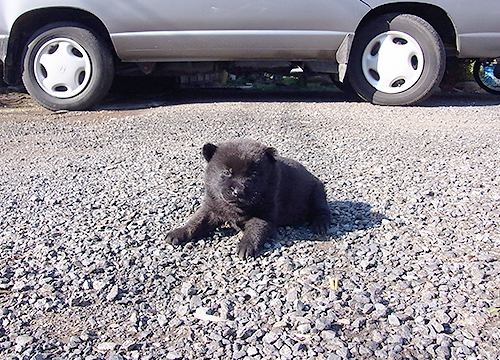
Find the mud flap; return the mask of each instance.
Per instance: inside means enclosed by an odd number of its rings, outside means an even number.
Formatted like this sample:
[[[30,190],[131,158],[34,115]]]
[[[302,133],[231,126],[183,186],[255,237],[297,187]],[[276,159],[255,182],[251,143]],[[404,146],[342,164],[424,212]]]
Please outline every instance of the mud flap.
[[[336,60],[338,64],[338,81],[343,82],[347,71],[347,67],[349,59],[351,49],[354,37],[354,33],[348,33],[344,38],[336,54]]]

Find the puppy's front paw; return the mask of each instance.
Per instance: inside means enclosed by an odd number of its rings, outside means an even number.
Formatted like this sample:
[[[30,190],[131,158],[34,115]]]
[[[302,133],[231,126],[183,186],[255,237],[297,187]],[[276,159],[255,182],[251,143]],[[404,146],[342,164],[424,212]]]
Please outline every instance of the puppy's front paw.
[[[243,239],[238,243],[237,248],[237,252],[238,256],[242,259],[246,259],[250,257],[256,257],[259,249],[255,247],[255,245],[251,242],[244,239]]]
[[[179,245],[187,242],[191,240],[191,238],[186,228],[185,227],[181,227],[173,230],[167,233],[166,238],[167,243],[169,243],[173,245]]]

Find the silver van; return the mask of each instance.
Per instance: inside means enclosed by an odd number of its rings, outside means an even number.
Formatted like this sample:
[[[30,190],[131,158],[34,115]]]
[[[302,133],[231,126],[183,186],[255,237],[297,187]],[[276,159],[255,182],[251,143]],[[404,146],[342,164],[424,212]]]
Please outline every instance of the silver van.
[[[428,97],[441,81],[448,57],[489,59],[500,57],[500,8],[498,0],[422,0],[416,1],[348,0],[185,0],[180,2],[165,0],[0,0],[0,60],[3,65],[5,82],[12,84],[22,80],[28,92],[42,105],[53,110],[65,109],[76,110],[87,109],[103,98],[110,88],[116,70],[134,63],[146,73],[160,69],[166,73],[201,72],[216,66],[228,66],[235,62],[250,61],[254,64],[287,63],[314,72],[337,74],[339,81],[347,82],[361,98],[376,104],[395,105],[414,104]]]

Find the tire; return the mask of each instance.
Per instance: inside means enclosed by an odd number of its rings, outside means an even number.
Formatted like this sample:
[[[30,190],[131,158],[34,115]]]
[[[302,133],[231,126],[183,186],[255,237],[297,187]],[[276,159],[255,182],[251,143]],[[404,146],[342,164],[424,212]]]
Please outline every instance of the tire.
[[[497,59],[493,61],[481,61],[477,60],[474,65],[473,72],[474,77],[476,81],[480,87],[488,92],[495,94],[500,95],[500,63]]]
[[[360,28],[355,35],[348,65],[348,73],[350,82],[353,88],[360,97],[375,104],[384,105],[412,105],[424,100],[440,85],[445,69],[446,57],[443,42],[431,25],[421,18],[410,14],[387,14],[370,21]]]
[[[43,106],[51,110],[87,110],[98,102],[106,95],[110,88],[114,77],[114,65],[112,53],[108,44],[92,31],[78,24],[72,23],[53,23],[43,28],[30,39],[23,60],[23,82],[30,95]]]

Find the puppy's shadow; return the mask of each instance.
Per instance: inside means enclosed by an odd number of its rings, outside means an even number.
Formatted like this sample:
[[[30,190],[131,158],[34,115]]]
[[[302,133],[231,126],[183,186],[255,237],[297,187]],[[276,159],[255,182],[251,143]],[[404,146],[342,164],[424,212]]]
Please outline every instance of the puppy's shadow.
[[[340,201],[328,202],[332,213],[332,222],[328,233],[330,239],[333,233],[333,237],[338,238],[342,237],[350,233],[357,231],[367,230],[381,224],[382,220],[386,218],[384,214],[372,211],[372,205],[362,202]]]
[[[301,241],[329,241],[341,238],[347,234],[370,229],[381,224],[383,219],[387,217],[383,214],[378,212],[372,211],[372,205],[362,202],[340,201],[334,202],[329,202],[329,206],[332,213],[332,222],[326,234],[313,234],[307,226],[288,228],[279,228],[273,239],[272,248],[280,247],[285,243]]]
[[[305,241],[329,241],[338,239],[348,234],[369,229],[380,225],[386,217],[384,214],[372,210],[372,205],[362,202],[340,201],[328,202],[332,215],[332,222],[326,234],[313,234],[309,227],[303,226],[279,228],[265,248],[261,250],[260,254],[264,255],[273,249],[279,248],[286,244]],[[233,237],[239,233],[231,228],[226,227],[215,230],[218,236],[227,237]]]

